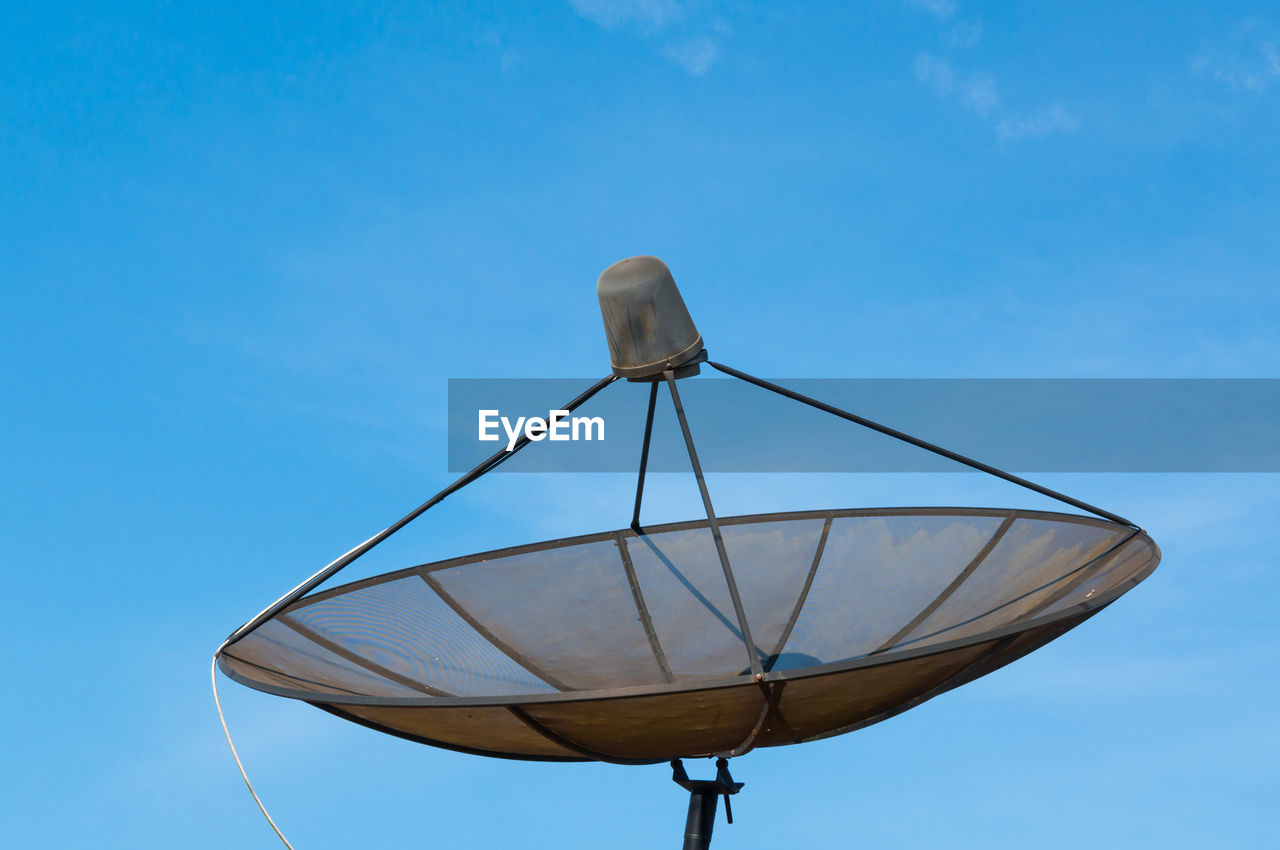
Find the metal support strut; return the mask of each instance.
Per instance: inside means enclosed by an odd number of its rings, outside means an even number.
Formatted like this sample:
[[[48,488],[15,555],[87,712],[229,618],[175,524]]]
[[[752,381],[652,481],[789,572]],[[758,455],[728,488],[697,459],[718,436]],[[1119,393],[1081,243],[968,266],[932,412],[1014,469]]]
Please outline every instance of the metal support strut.
[[[746,783],[735,782],[729,772],[726,759],[722,758],[716,760],[717,772],[715,780],[690,780],[680,759],[671,760],[674,782],[691,793],[686,823],[683,850],[707,850],[710,845],[718,800],[724,796],[727,822],[733,824],[730,796],[737,794]]]
[[[230,646],[248,635],[268,620],[287,608],[303,596],[355,561],[406,525],[450,495],[476,480],[507,460],[531,442],[527,434],[522,434],[512,448],[499,450],[468,472],[394,523],[342,555],[280,598],[232,633],[215,652],[215,658]],[[569,412],[575,410],[617,379],[617,375],[608,375],[562,407]]]
[[[952,451],[866,418],[714,361],[708,361],[710,366],[723,373],[791,399],[970,467],[1119,524],[1140,530],[1139,526],[1123,517],[984,463]]]
[[[699,488],[709,526],[726,581],[737,619],[742,639],[749,657],[749,668],[757,682],[762,681],[764,677],[761,655],[752,638],[747,618],[713,506],[677,387],[673,370],[666,370],[664,374],[677,414],[695,478]]]
[[[642,533],[642,528],[640,524],[640,516],[645,478],[651,442],[653,422],[658,391],[658,384],[655,380],[651,385],[648,403],[645,427],[638,473],[633,516],[630,527],[638,534]]]

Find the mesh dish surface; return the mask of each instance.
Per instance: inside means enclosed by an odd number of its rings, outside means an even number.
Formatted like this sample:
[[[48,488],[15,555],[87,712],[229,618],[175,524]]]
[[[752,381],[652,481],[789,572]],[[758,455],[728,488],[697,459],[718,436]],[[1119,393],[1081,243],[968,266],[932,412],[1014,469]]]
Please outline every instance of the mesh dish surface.
[[[412,567],[307,595],[222,652],[218,665],[232,678],[258,690],[302,700],[358,723],[419,742],[480,754],[523,759],[652,762],[800,742],[847,732],[884,719],[1017,659],[1083,621],[1148,576],[1160,561],[1159,549],[1145,533],[1107,521],[1069,514],[995,509],[915,508],[816,511],[721,518],[720,525],[754,645],[745,646],[706,520],[567,538]],[[762,682],[751,676],[751,652],[765,670]]]

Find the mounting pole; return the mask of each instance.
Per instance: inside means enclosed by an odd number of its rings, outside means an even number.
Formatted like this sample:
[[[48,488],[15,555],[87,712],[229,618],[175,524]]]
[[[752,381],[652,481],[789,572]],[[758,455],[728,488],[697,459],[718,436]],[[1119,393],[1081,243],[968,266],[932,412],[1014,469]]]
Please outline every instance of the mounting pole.
[[[709,850],[719,797],[724,796],[728,824],[733,824],[730,796],[737,794],[746,783],[735,782],[729,773],[726,759],[720,758],[716,761],[717,772],[715,780],[690,780],[680,759],[672,759],[673,781],[690,792],[690,800],[687,814],[683,850]]]
[[[691,791],[683,846],[683,850],[704,850],[710,846],[719,796],[718,789],[712,788],[697,788]]]

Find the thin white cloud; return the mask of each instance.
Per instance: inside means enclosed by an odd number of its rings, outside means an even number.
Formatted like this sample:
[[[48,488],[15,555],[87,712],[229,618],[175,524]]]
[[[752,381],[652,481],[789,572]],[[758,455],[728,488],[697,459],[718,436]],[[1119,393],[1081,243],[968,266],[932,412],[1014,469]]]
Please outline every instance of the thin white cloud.
[[[971,48],[976,45],[982,35],[982,26],[979,20],[955,19],[958,6],[955,0],[905,0],[906,5],[928,13],[941,23],[949,23],[949,28],[945,35],[946,41],[951,45],[966,48]]]
[[[955,71],[946,59],[923,53],[916,58],[915,71],[917,79],[941,97],[957,100],[980,116],[987,117],[1001,106],[1001,99],[997,91],[995,78],[983,73],[966,74]]]
[[[952,0],[907,0],[908,4],[918,9],[925,11],[941,20],[949,18],[956,11],[956,3]]]
[[[664,57],[680,66],[693,75],[702,76],[717,62],[721,55],[720,45],[715,39],[708,37],[695,37],[670,43],[663,50]]]
[[[967,49],[976,46],[981,38],[983,30],[980,22],[975,21],[960,20],[951,28],[947,35],[947,41],[952,45]]]
[[[999,121],[995,127],[1001,139],[1014,140],[1026,138],[1042,138],[1061,132],[1072,132],[1079,128],[1080,122],[1078,118],[1057,104],[1031,115],[1020,117],[1008,117]]]
[[[1264,41],[1230,50],[1219,49],[1205,51],[1191,58],[1191,67],[1193,72],[1210,78],[1228,90],[1258,93],[1265,93],[1274,85],[1280,84],[1280,52],[1274,42]]]
[[[918,81],[929,86],[939,95],[950,95],[954,88],[954,73],[949,62],[945,60],[926,53],[922,53],[917,56],[915,63],[915,73]]]
[[[655,30],[662,28],[674,20],[682,16],[684,10],[678,0],[570,0],[571,4],[580,15],[606,28],[610,28],[629,23],[634,23]]]
[[[646,40],[655,40],[658,33],[664,33],[663,57],[694,76],[704,75],[719,61],[723,53],[721,39],[716,36],[705,34],[708,28],[719,35],[727,34],[731,29],[719,17],[698,21],[693,13],[700,7],[685,0],[569,0],[577,13],[607,29],[627,27]]]
[[[976,113],[981,116],[985,117],[991,114],[1001,106],[1001,100],[996,90],[996,83],[995,78],[984,74],[973,74],[963,80],[960,92],[963,102]]]
[[[1006,108],[998,90],[998,83],[995,77],[981,72],[969,73],[956,70],[947,59],[923,53],[917,57],[914,70],[917,80],[941,98],[958,103],[980,118],[990,121],[1001,139],[1010,140],[1029,138],[1042,138],[1061,132],[1070,132],[1079,128],[1080,120],[1058,104],[1028,115],[1011,114]]]

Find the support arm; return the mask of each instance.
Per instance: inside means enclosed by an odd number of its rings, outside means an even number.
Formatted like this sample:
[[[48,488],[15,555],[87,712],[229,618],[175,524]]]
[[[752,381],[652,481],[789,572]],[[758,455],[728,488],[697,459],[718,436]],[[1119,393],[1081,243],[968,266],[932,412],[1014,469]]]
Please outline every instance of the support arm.
[[[709,365],[721,372],[802,403],[973,468],[1111,521],[1140,530],[1136,524],[1120,516],[994,467],[868,419],[716,362],[709,360]]]
[[[226,648],[242,639],[307,593],[352,563],[429,509],[499,465],[531,442],[523,433],[511,450],[501,449],[387,528],[345,553],[280,598],[231,634],[216,651],[215,658]],[[615,374],[602,379],[565,405],[563,409],[572,412],[618,378]]]

